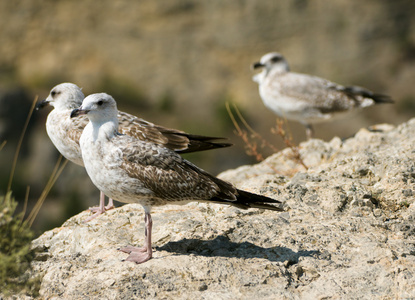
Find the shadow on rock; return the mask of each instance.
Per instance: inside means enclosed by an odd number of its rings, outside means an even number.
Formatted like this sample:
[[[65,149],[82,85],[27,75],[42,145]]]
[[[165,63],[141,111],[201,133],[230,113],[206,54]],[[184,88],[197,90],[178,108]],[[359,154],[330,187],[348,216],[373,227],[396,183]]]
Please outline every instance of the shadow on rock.
[[[298,262],[299,257],[309,256],[322,259],[327,259],[327,257],[322,257],[322,253],[317,250],[300,251],[296,252],[286,247],[274,247],[266,248],[255,245],[249,242],[236,243],[229,240],[229,238],[225,236],[219,236],[212,240],[186,239],[168,243],[160,247],[156,247],[156,250],[161,251],[173,252],[177,254],[192,254],[209,257],[224,257],[247,258],[264,258],[273,261],[283,262],[288,261],[289,266]]]

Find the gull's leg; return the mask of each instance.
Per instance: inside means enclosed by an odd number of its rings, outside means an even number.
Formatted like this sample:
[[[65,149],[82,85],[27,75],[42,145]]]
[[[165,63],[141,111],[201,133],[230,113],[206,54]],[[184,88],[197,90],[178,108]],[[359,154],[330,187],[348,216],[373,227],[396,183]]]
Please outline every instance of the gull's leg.
[[[313,137],[314,133],[314,132],[313,128],[311,124],[305,124],[306,130],[307,141],[308,140],[309,140]]]
[[[150,213],[145,212],[145,239],[144,246],[142,247],[137,247],[129,246],[122,248],[118,249],[121,251],[130,254],[127,258],[126,261],[130,261],[138,263],[137,264],[146,262],[147,261],[152,258],[151,236],[152,232],[152,219]]]
[[[100,192],[100,199],[99,206],[95,207],[91,207],[89,210],[92,212],[94,212],[94,214],[87,218],[84,222],[88,222],[92,220],[98,216],[102,214],[107,210],[114,208],[113,201],[110,197],[109,201],[108,206],[105,206],[105,194],[102,192]]]
[[[105,210],[107,210],[114,209],[115,207],[113,201],[113,199],[111,198],[109,198],[108,204],[109,205],[105,206]]]

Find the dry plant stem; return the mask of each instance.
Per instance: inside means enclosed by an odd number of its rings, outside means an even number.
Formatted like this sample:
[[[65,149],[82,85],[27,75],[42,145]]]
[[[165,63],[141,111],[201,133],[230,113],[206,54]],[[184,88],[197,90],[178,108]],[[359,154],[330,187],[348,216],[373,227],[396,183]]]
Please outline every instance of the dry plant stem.
[[[272,129],[272,132],[277,134],[282,137],[284,142],[287,147],[291,149],[293,153],[293,157],[296,162],[300,164],[307,170],[308,170],[308,168],[303,161],[299,152],[299,147],[292,143],[292,136],[287,134],[283,127],[284,121],[279,119],[277,119],[277,129]]]
[[[269,148],[275,152],[277,152],[280,150],[266,140],[258,133],[252,129],[252,128],[243,117],[236,105],[234,103],[234,108],[239,118],[243,124],[248,130],[251,134],[253,138],[256,138],[260,140],[264,146],[268,146]]]
[[[258,152],[257,145],[255,142],[251,142],[246,131],[241,129],[232,112],[230,108],[228,103],[226,103],[226,107],[229,115],[236,129],[236,135],[241,137],[245,144],[247,149],[246,153],[251,156],[254,156],[259,163],[265,159],[262,154]],[[234,103],[234,108],[245,127],[251,132],[251,137],[258,139],[262,141],[262,148],[266,146],[270,147],[275,153],[279,150],[266,141],[263,137],[253,130],[242,116]],[[266,163],[266,165],[276,173],[280,172],[270,164]]]
[[[226,103],[226,107],[229,115],[236,129],[236,135],[237,135],[242,138],[246,146],[247,150],[247,154],[251,156],[255,156],[256,160],[259,161],[263,161],[264,159],[262,155],[257,151],[257,144],[250,141],[248,135],[246,131],[241,129],[232,112],[229,106],[229,103]],[[237,112],[240,119],[242,117],[241,116],[235,105],[234,104],[234,108]],[[246,120],[245,122],[244,126],[247,126]]]
[[[5,141],[3,141],[0,145],[0,151],[3,149],[7,142]]]
[[[50,178],[37,202],[27,218],[24,222],[27,222],[31,227],[39,212],[42,205],[47,195],[58,178],[66,165],[68,161],[66,160],[61,164],[63,156],[60,156]],[[33,113],[35,107],[38,100],[38,96],[36,96],[29,111],[28,115],[19,140],[17,146],[13,160],[6,193],[10,193],[18,158],[23,140],[31,117]],[[23,219],[27,209],[30,189],[31,188],[27,187],[26,191],[22,217],[22,225],[23,223]],[[7,141],[3,141],[0,145],[0,151],[5,145]]]
[[[41,207],[51,189],[58,178],[62,172],[68,161],[61,156],[60,156],[55,166],[51,176],[48,181],[37,202],[35,206],[32,210],[26,221],[27,221],[30,227],[33,223],[40,210]],[[64,159],[63,163],[62,159]]]
[[[236,112],[237,116],[244,126],[249,132],[241,128],[232,111],[228,103],[226,103],[226,107],[229,115],[236,129],[236,135],[242,138],[245,144],[247,154],[256,158],[256,160],[260,162],[264,160],[263,154],[259,153],[257,143],[254,142],[249,138],[258,140],[261,142],[261,148],[267,147],[271,149],[272,151],[277,152],[280,150],[266,140],[250,126],[244,118],[235,104],[233,104],[233,108]],[[284,121],[277,118],[277,129],[272,128],[271,132],[280,136],[283,140],[286,146],[290,148],[293,153],[293,158],[296,162],[300,164],[307,170],[308,168],[303,161],[299,152],[299,147],[293,144],[291,135],[286,132],[283,127]],[[274,172],[278,173],[278,171],[271,165],[267,164]],[[248,132],[250,133],[250,137],[249,137]]]
[[[30,189],[29,185],[28,187],[27,185],[26,192],[24,200],[26,201],[24,201],[24,205],[21,217],[21,223],[23,223],[24,217],[26,213],[28,202],[29,195]]]
[[[20,137],[12,164],[12,166],[6,193],[10,191],[11,190],[11,186],[13,179],[16,166],[22,143],[31,117],[35,107],[38,100],[38,96],[36,96],[29,111],[22,133]],[[4,143],[1,145],[4,146]]]

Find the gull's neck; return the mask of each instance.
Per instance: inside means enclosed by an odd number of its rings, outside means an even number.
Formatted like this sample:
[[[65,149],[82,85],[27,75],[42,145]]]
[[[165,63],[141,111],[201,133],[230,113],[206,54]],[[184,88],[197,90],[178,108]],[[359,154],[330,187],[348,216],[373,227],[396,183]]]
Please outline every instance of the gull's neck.
[[[118,121],[117,117],[106,120],[96,120],[90,119],[90,123],[92,127],[92,136],[94,141],[101,140],[108,140],[115,136],[117,134],[118,130]]]
[[[266,79],[267,77],[272,78],[276,75],[281,75],[285,73],[289,72],[289,67],[287,63],[281,62],[282,63],[271,65],[273,66],[267,66],[259,73],[253,76],[253,81],[259,83],[257,84],[262,84]]]
[[[266,70],[264,70],[268,76],[268,74],[272,75],[277,74],[282,74],[286,73],[290,71],[289,68],[288,64],[285,62],[282,62],[272,65],[272,67],[267,67]]]
[[[67,96],[63,95],[61,95],[59,99],[55,101],[50,96],[45,100],[50,100],[50,105],[51,105],[58,111],[63,111],[72,110],[82,105],[82,101],[84,98],[84,96],[81,91],[80,94],[75,94],[73,95],[71,94]]]

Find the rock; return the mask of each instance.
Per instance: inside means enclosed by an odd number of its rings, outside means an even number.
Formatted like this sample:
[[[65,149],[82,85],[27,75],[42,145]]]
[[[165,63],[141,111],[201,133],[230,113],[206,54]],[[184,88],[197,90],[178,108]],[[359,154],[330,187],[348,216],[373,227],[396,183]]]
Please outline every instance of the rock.
[[[154,209],[154,259],[140,265],[122,261],[128,255],[116,250],[121,246],[142,244],[144,235],[143,211],[140,205],[129,204],[110,211],[87,224],[82,223],[90,213],[84,212],[69,219],[60,227],[45,233],[32,243],[39,251],[38,259],[33,263],[34,274],[44,273],[40,293],[41,297],[49,299],[130,299],[134,298],[151,299],[335,299],[398,299],[415,297],[415,207],[413,193],[415,178],[415,119],[394,128],[373,132],[363,129],[352,138],[342,141],[336,138],[327,143],[317,140],[311,140],[300,145],[300,154],[308,169],[290,158],[290,148],[275,154],[259,164],[225,172],[219,176],[235,183],[238,187],[284,201],[287,211],[282,213],[250,209],[245,211],[231,207],[200,203],[193,203],[182,206],[168,206]]]

